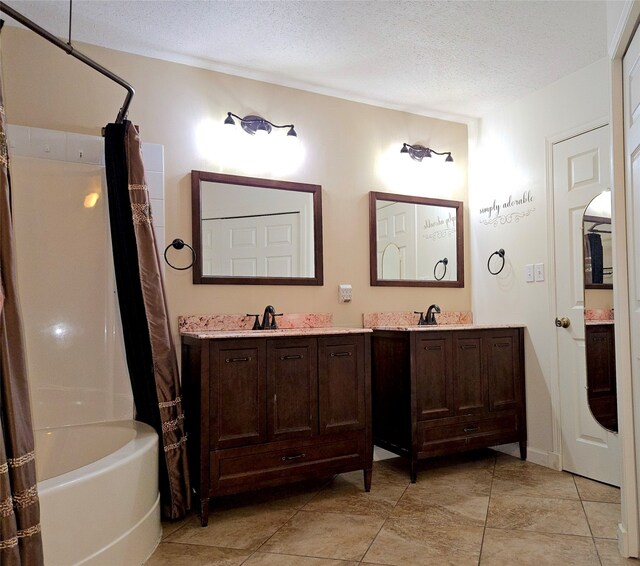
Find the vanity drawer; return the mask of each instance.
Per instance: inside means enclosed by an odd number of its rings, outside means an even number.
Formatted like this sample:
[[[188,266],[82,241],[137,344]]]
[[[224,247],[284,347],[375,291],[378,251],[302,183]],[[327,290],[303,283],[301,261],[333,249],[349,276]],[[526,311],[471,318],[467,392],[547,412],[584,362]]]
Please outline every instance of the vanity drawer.
[[[472,448],[477,444],[487,445],[487,441],[495,437],[495,441],[500,441],[503,437],[507,437],[511,434],[515,435],[518,430],[518,418],[516,414],[506,414],[495,417],[478,419],[439,425],[433,422],[419,423],[418,437],[423,449],[430,450],[434,448],[454,445],[463,448]]]
[[[297,479],[302,480],[308,477],[316,477],[324,474],[328,476],[345,471],[364,467],[365,453],[364,439],[362,435],[355,435],[336,441],[323,442],[273,443],[257,449],[235,449],[212,451],[210,455],[211,473],[211,496],[220,495],[282,483]]]

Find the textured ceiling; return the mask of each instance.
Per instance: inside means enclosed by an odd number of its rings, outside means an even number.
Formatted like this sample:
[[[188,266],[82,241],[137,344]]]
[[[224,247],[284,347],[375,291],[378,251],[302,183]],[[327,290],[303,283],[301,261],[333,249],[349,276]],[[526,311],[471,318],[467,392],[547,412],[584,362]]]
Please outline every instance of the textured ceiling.
[[[235,0],[165,1],[73,0],[72,39],[132,53],[136,53],[363,102],[428,115],[479,117],[500,105],[542,87],[606,55],[606,9],[604,1],[494,1],[401,1],[397,0],[327,1],[251,1]],[[67,39],[69,1],[10,0],[6,3],[56,35]]]

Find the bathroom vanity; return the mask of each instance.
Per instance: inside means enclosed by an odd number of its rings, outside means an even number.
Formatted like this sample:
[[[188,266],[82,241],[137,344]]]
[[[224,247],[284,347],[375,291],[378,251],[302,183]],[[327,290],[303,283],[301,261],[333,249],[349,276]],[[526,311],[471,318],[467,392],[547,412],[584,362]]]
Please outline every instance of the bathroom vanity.
[[[373,434],[374,444],[409,459],[411,482],[416,482],[418,461],[425,458],[518,441],[521,459],[526,459],[526,432],[523,327],[493,327],[441,325],[437,326],[374,327],[372,339],[372,372]]]
[[[201,501],[201,525],[208,525],[209,498],[361,469],[364,473],[364,489],[370,491],[372,458],[370,366],[370,329],[305,328],[304,329],[182,332],[182,380],[189,451],[191,482]]]
[[[617,411],[617,399],[615,353],[615,337],[613,320],[587,321],[585,325],[585,339],[588,401],[591,412],[598,422],[607,429],[613,431],[618,432]]]

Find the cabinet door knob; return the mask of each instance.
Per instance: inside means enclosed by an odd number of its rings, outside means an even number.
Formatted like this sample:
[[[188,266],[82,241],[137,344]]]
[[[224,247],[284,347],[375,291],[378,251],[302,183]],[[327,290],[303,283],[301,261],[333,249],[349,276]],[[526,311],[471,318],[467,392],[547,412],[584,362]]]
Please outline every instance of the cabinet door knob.
[[[566,317],[561,317],[563,318],[556,318],[555,321],[555,326],[560,328],[568,328],[570,325],[570,319]]]

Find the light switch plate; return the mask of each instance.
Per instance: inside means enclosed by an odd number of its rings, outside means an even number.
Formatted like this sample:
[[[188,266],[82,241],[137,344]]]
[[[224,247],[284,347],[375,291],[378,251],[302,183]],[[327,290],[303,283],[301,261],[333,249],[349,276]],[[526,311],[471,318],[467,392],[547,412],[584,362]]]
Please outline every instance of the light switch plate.
[[[526,264],[525,267],[525,281],[528,282],[534,282],[534,268],[533,264]]]
[[[536,282],[540,282],[544,281],[544,264],[542,263],[536,263],[534,267],[535,271],[535,280]]]

